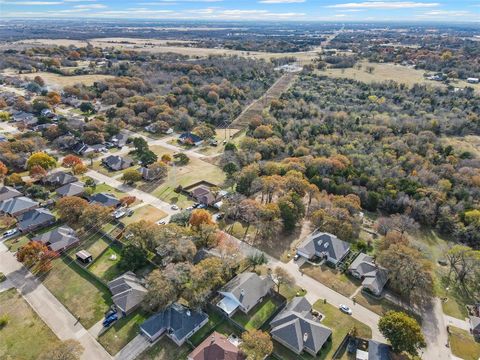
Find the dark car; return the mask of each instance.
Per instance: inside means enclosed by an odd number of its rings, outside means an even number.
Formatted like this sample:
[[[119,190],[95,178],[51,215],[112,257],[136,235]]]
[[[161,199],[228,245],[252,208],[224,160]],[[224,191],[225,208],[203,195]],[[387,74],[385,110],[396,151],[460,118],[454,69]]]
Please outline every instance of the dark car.
[[[113,313],[113,314],[105,318],[105,320],[103,322],[103,326],[107,328],[107,327],[111,326],[114,322],[118,320],[118,316],[117,313]]]

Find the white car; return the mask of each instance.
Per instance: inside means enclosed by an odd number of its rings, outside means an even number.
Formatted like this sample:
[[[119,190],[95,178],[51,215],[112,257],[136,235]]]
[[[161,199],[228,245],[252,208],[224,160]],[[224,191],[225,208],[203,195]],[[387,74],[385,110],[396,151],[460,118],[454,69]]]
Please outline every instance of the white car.
[[[166,221],[164,220],[160,220],[155,223],[158,225],[165,225],[166,223]]]
[[[180,208],[178,206],[174,204],[174,205],[171,206],[171,209],[173,210],[177,210]]]
[[[343,304],[342,303],[339,307],[340,310],[345,313],[349,315],[352,315],[352,309],[347,306]]]
[[[8,230],[3,233],[3,237],[6,238],[12,236],[17,233],[17,228],[12,229]]]
[[[113,213],[113,215],[115,219],[119,219],[126,215],[127,214],[127,210],[124,208],[116,210]]]

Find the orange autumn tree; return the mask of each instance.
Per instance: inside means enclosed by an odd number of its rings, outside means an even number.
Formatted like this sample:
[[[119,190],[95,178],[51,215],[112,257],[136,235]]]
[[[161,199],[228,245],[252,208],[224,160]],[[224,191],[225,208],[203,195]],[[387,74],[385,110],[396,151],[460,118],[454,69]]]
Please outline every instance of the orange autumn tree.
[[[0,161],[0,182],[3,181],[6,176],[8,172],[8,169],[4,163]]]
[[[63,159],[62,166],[63,166],[67,168],[73,168],[77,165],[79,165],[83,164],[83,161],[78,156],[72,155],[68,155]]]
[[[20,248],[17,252],[16,256],[18,261],[23,263],[26,267],[31,268],[35,271],[41,272],[45,272],[51,269],[51,261],[59,255],[56,252],[51,250],[44,244],[40,242],[36,241],[30,241],[25,245]]]
[[[212,219],[211,215],[207,210],[201,209],[197,209],[192,212],[189,222],[192,227],[197,230],[203,225],[210,225],[214,223]]]

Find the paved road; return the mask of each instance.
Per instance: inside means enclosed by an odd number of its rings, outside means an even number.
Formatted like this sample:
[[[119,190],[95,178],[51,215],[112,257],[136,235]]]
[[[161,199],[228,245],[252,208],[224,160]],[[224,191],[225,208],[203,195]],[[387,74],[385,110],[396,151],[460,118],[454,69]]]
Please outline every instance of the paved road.
[[[448,342],[448,334],[446,330],[446,325],[444,321],[443,311],[440,299],[435,298],[431,306],[423,310],[422,323],[422,329],[427,343],[427,347],[422,355],[423,359],[448,360],[456,358],[451,353],[450,348],[446,346]]]
[[[113,357],[117,360],[133,360],[147,349],[153,345],[143,335],[139,334],[131,341],[119,352]]]
[[[4,273],[9,281],[15,286],[29,304],[57,336],[60,340],[75,339],[81,343],[85,350],[82,356],[83,360],[107,360],[112,358],[104,349],[87,331],[51,292],[40,282],[20,263],[16,259],[3,243],[0,243],[0,271]]]

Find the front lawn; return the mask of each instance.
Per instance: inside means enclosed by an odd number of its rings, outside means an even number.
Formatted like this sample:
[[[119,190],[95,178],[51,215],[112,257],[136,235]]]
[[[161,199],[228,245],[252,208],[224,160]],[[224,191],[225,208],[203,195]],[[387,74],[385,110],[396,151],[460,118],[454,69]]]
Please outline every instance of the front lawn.
[[[126,226],[141,220],[156,222],[167,216],[168,214],[161,210],[151,205],[148,204],[139,208],[135,209],[133,214],[131,217],[126,216],[121,219],[121,222],[126,225]]]
[[[480,342],[475,341],[471,334],[464,330],[451,326],[449,328],[450,332],[449,337],[450,346],[453,354],[458,357],[465,360],[476,360],[480,359]]]
[[[13,253],[17,251],[18,251],[18,249],[26,244],[30,241],[28,237],[27,236],[23,236],[21,237],[13,238],[5,241],[4,244],[7,246],[8,250],[12,252]]]
[[[61,257],[54,260],[52,268],[46,277],[41,276],[44,284],[63,305],[77,318],[87,330],[101,319],[112,303],[111,299],[111,295],[106,287],[90,275],[87,270],[82,269],[77,263],[70,258],[66,257]]]
[[[359,304],[381,316],[385,314],[386,312],[391,311],[400,311],[408,313],[416,318],[421,321],[418,315],[414,314],[407,309],[396,304],[389,300],[384,298],[378,299],[372,296],[367,295],[360,291],[355,297],[355,301]]]
[[[185,342],[180,348],[172,341],[168,337],[164,335],[161,339],[150,348],[148,349],[137,358],[139,360],[186,360],[188,355],[192,351]]]
[[[122,274],[122,272],[117,265],[121,258],[121,253],[122,247],[117,243],[112,243],[106,249],[97,259],[94,259],[93,263],[88,266],[88,270],[106,282],[112,280]],[[115,260],[112,259],[115,258]]]
[[[233,316],[232,319],[239,324],[246,330],[259,329],[270,317],[277,309],[278,305],[273,298],[267,297],[259,304],[250,310],[249,314],[245,314],[241,311],[237,311]]]
[[[346,335],[355,327],[357,331],[357,336],[361,338],[368,339],[372,338],[372,330],[368,326],[349,315],[343,313],[338,309],[332,305],[319,300],[313,306],[313,308],[321,313],[325,316],[322,322],[324,326],[329,327],[332,331],[332,341],[328,342],[325,349],[322,350],[318,357],[320,359],[331,359],[333,354],[337,349]]]
[[[112,326],[99,336],[98,340],[103,347],[112,355],[116,354],[134,338],[139,334],[139,325],[143,323],[149,316],[141,310],[137,310],[128,316],[117,321]]]
[[[348,297],[352,295],[362,283],[358,280],[351,278],[337,270],[329,267],[327,265],[315,266],[307,263],[301,267],[301,271],[335,291],[343,295]]]
[[[118,199],[122,198],[123,197],[127,194],[114,188],[104,183],[99,183],[101,184],[97,184],[94,190],[94,194],[99,193],[109,193],[113,195]]]
[[[0,359],[10,359],[35,360],[44,352],[59,343],[58,339],[50,329],[33,310],[18,292],[14,288],[0,293],[0,316],[7,314],[9,321],[7,325],[0,329]]]

